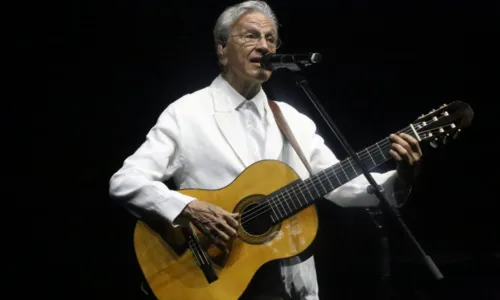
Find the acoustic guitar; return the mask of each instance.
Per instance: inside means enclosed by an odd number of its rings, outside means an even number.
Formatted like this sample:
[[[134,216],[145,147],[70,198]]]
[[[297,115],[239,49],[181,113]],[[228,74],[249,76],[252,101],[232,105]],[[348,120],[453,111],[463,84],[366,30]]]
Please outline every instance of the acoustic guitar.
[[[279,161],[265,160],[257,162],[247,168],[229,185],[217,190],[187,189],[178,191],[183,194],[218,205],[227,211],[240,213],[240,224],[237,238],[231,243],[226,252],[219,249],[206,236],[195,229],[193,238],[189,238],[184,226],[175,227],[165,224],[157,228],[141,220],[137,222],[134,233],[134,245],[138,263],[151,290],[158,299],[187,300],[229,300],[238,299],[243,293],[259,268],[269,261],[287,259],[301,254],[308,250],[316,237],[318,226],[318,216],[314,205],[315,201],[363,173],[350,157],[308,178],[303,180],[287,165]],[[473,117],[473,112],[469,105],[463,102],[455,101],[421,116],[408,126],[400,131],[411,135],[422,143],[426,142],[435,147],[458,135],[461,129],[469,126]],[[385,138],[357,153],[361,160],[370,171],[391,158],[388,153],[390,146],[389,138]],[[214,272],[206,271],[209,266]]]

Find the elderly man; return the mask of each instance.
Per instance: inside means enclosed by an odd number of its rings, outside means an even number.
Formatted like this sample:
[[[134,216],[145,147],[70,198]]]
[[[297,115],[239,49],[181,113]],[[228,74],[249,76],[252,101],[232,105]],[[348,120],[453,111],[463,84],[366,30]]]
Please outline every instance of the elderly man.
[[[168,105],[147,135],[146,140],[132,155],[125,159],[123,166],[110,179],[110,195],[140,217],[142,212],[154,213],[173,225],[179,225],[182,219],[196,220],[200,224],[223,240],[228,241],[235,237],[238,226],[238,216],[200,199],[195,199],[170,189],[162,183],[172,177],[179,188],[218,189],[230,184],[246,167],[259,160],[268,159],[281,160],[293,168],[302,179],[309,177],[308,171],[286,139],[282,135],[277,125],[261,85],[271,77],[271,71],[261,67],[259,61],[265,53],[275,52],[279,45],[277,19],[269,6],[263,1],[248,1],[228,7],[218,18],[214,30],[216,49],[221,72],[209,86],[184,96]],[[253,299],[319,299],[314,261],[313,257],[293,265],[272,264],[263,280],[245,292],[244,298]],[[276,101],[315,174],[339,161],[327,146],[317,133],[314,122],[288,104]],[[415,175],[415,168],[422,155],[417,141],[408,135],[389,135],[393,143],[389,154],[398,162],[398,169],[384,173],[372,173],[375,180],[383,187],[390,199],[394,199],[396,192],[395,185],[407,192]],[[375,206],[378,202],[376,196],[367,193],[368,181],[361,175],[326,195],[325,198],[341,206]]]

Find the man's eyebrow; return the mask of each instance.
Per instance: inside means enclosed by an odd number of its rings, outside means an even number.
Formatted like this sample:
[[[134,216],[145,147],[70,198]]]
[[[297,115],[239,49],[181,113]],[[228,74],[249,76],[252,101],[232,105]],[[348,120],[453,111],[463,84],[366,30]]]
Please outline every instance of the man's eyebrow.
[[[243,30],[246,31],[260,31],[257,27],[250,25],[246,25],[248,26],[243,26]],[[270,29],[266,31],[265,34],[271,34],[276,35],[276,30],[272,29]]]

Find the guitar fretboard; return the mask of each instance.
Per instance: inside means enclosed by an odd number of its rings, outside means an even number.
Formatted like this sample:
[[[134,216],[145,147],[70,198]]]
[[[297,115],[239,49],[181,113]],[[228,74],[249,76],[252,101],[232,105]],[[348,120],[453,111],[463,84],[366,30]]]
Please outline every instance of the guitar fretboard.
[[[349,157],[328,168],[321,171],[305,180],[298,180],[269,195],[266,200],[271,208],[271,218],[273,223],[278,223],[301,210],[332,191],[360,175],[363,176],[363,172],[353,159]],[[388,137],[358,152],[357,155],[365,166],[370,170],[390,159],[389,151],[391,143]],[[406,133],[416,138],[413,128],[409,126],[397,133]]]

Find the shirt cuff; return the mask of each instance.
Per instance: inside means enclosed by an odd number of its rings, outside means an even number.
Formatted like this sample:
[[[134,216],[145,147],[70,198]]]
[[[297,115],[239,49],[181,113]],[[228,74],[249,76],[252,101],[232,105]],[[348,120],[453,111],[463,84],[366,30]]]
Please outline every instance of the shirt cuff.
[[[191,201],[196,200],[196,198],[179,193],[181,192],[172,191],[168,197],[156,202],[155,207],[156,212],[166,218],[173,227],[177,227],[184,224],[181,219],[182,218],[178,218],[184,209]]]

